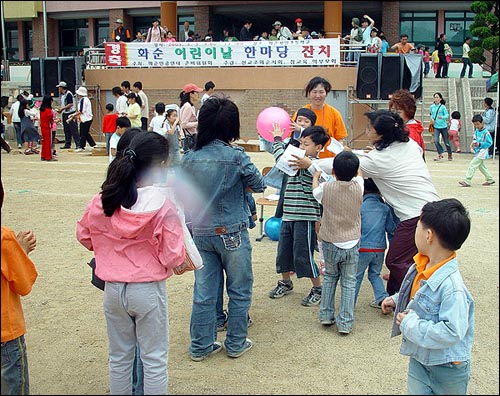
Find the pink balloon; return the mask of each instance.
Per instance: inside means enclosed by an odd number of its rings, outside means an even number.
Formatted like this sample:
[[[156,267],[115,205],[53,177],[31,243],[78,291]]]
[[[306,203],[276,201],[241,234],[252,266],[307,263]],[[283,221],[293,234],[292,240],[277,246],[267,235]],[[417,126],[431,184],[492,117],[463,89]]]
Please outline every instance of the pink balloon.
[[[257,118],[256,125],[257,131],[260,136],[267,141],[272,142],[274,141],[274,137],[271,131],[273,130],[273,123],[279,122],[280,128],[285,131],[282,135],[283,139],[290,135],[290,116],[284,109],[277,107],[268,107],[261,111]]]

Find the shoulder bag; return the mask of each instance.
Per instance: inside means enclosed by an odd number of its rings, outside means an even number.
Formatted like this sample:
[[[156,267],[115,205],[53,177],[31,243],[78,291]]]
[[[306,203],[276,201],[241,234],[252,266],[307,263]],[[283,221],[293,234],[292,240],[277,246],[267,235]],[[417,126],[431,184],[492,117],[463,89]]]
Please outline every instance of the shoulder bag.
[[[428,129],[431,134],[435,133],[434,132],[434,121],[436,120],[439,110],[442,105],[443,104],[440,104],[436,112],[435,118],[431,119],[431,123],[429,125]]]

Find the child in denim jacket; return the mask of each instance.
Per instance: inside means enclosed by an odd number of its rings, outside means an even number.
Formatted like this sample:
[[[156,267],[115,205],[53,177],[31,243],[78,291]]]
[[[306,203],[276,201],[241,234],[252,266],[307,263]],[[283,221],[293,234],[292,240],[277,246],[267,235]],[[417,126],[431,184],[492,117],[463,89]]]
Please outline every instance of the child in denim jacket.
[[[356,303],[365,272],[368,268],[368,278],[372,286],[375,299],[370,302],[370,306],[374,308],[380,308],[381,303],[388,295],[385,289],[382,279],[380,275],[384,261],[385,252],[387,247],[387,240],[391,241],[398,223],[399,222],[391,207],[386,204],[372,178],[364,178],[364,189],[363,202],[361,206],[361,236],[359,248],[359,255],[357,267],[355,299]]]
[[[401,334],[404,338],[399,352],[410,357],[407,388],[409,395],[434,394],[466,395],[470,375],[470,362],[474,331],[474,318],[475,304],[459,272],[456,252],[468,237],[471,225],[468,212],[458,200],[451,198],[424,204],[415,231],[415,240],[418,251],[414,258],[414,263],[409,269],[404,279],[399,292],[385,299],[382,303],[382,313],[388,313],[395,310],[391,337]]]

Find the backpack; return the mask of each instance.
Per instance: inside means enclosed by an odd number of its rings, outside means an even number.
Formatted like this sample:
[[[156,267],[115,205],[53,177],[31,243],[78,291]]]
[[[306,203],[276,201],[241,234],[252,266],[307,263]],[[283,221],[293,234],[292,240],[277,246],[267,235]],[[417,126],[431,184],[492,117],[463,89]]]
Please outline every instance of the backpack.
[[[354,40],[358,42],[362,42],[363,40],[363,31],[359,26],[357,29],[357,33],[354,39]]]

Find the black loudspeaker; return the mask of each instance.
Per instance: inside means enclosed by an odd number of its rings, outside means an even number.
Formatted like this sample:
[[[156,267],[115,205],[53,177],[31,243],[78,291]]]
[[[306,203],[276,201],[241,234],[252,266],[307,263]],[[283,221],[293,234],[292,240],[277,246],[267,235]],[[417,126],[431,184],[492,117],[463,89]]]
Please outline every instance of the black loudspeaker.
[[[382,54],[381,63],[380,93],[380,99],[389,101],[391,94],[402,87],[402,57],[398,54],[386,53]]]
[[[42,68],[43,58],[31,58],[31,70],[30,74],[31,78],[31,92],[34,97],[42,97]]]
[[[380,69],[379,65],[380,61],[380,57],[378,54],[366,53],[361,53],[359,58],[358,65],[357,76],[356,93],[358,99],[379,99],[380,83]]]
[[[75,86],[78,82],[76,78],[76,73],[75,57],[60,57],[58,58],[60,69],[60,80],[66,82],[69,90],[73,93],[75,92]]]
[[[58,96],[58,89],[56,86],[59,82],[59,66],[57,58],[44,58],[43,65],[43,89],[43,95]]]
[[[415,97],[415,99],[420,99],[422,96],[423,88],[423,72],[422,55],[416,54],[403,55],[402,60],[403,64],[402,67],[403,71],[402,76],[402,84],[401,88],[410,91]],[[421,65],[419,66],[421,67],[414,70],[416,84],[412,87],[412,74],[411,70],[409,66],[409,62],[413,57],[413,68],[415,68],[415,64]]]

